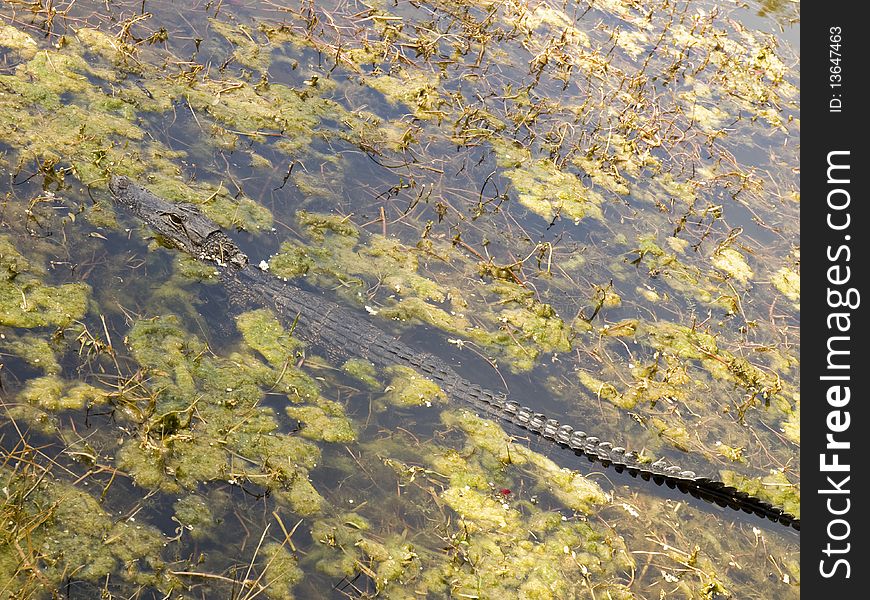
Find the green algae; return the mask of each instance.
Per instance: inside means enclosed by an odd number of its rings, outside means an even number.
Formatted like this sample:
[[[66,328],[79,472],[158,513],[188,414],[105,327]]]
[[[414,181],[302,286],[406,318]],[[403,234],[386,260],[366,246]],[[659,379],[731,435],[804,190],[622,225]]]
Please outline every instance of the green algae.
[[[723,482],[753,496],[764,499],[781,508],[786,512],[800,518],[800,492],[798,486],[789,480],[785,473],[781,471],[771,471],[767,476],[751,478],[729,470],[722,470],[720,474]]]
[[[370,560],[377,563],[376,580],[378,586],[385,587],[394,582],[400,584],[406,580],[408,573],[419,568],[418,556],[412,545],[393,542],[390,546],[366,539],[362,539],[357,545]]]
[[[327,503],[304,474],[297,469],[295,475],[274,493],[279,502],[287,505],[296,513],[303,516],[315,515],[321,512]]]
[[[18,67],[13,75],[0,75],[0,106],[5,112],[17,116],[0,127],[0,133],[17,150],[21,164],[31,157],[65,166],[83,183],[103,185],[109,168],[137,179],[147,179],[154,192],[170,199],[201,203],[207,215],[224,227],[238,226],[248,229],[269,229],[272,224],[270,212],[246,197],[231,197],[224,187],[198,183],[188,184],[178,178],[178,166],[173,161],[185,155],[153,141],[144,142],[144,131],[133,122],[138,110],[164,112],[172,109],[172,99],[182,99],[195,111],[236,132],[261,139],[260,130],[279,130],[295,151],[310,145],[312,133],[323,115],[341,113],[340,107],[314,95],[308,90],[298,92],[279,83],[258,91],[246,82],[201,80],[190,85],[165,79],[157,68],[143,61],[136,62],[136,68],[152,77],[144,87],[125,84],[117,95],[110,97],[89,78],[107,79],[119,86],[123,79],[112,70],[130,68],[130,64],[118,65],[118,56],[123,54],[118,40],[84,27],[73,42],[60,48],[38,51]],[[86,49],[111,65],[108,69],[97,62],[84,60],[80,55]],[[72,94],[73,101],[59,99]]]
[[[4,582],[25,593],[35,594],[39,588],[57,588],[73,572],[77,579],[94,582],[119,573],[130,584],[164,586],[167,580],[159,574],[164,564],[159,557],[164,539],[155,528],[127,519],[119,521],[105,510],[95,498],[73,485],[3,467],[0,476],[6,494],[2,504],[2,511],[5,523],[0,561],[0,576]],[[16,553],[23,546],[29,550]]]
[[[696,124],[706,133],[718,136],[733,117],[719,106],[714,105],[710,106],[705,106],[703,100],[698,102],[698,92],[702,93],[704,97],[708,97],[710,93],[709,89],[704,89],[701,84],[696,84],[694,92],[684,92],[679,95],[684,101],[686,115],[692,122]]]
[[[636,364],[629,370],[633,380],[621,391],[612,384],[601,380],[586,371],[578,370],[577,376],[581,384],[598,399],[607,401],[620,408],[629,410],[641,406],[653,407],[661,400],[672,402],[678,400],[686,400],[688,393],[686,386],[691,381],[683,367],[679,365],[660,370],[658,362],[646,364]]]
[[[714,335],[673,323],[659,322],[657,323],[644,323],[639,329],[639,335],[645,337],[650,345],[659,350],[666,350],[673,353],[682,358],[701,360],[717,354],[719,350]]]
[[[466,486],[462,488],[449,487],[441,494],[441,498],[457,513],[463,522],[463,526],[471,533],[482,531],[502,530],[507,533],[516,533],[520,530],[522,521],[518,511],[508,507],[485,494]]]
[[[114,61],[123,59],[129,49],[125,48],[123,44],[118,37],[111,36],[98,29],[87,27],[78,27],[75,32],[75,38],[85,46],[88,52],[95,54],[109,61]]]
[[[215,284],[219,281],[217,272],[214,267],[185,254],[175,254],[173,257],[174,269],[174,273],[181,278],[198,282]]]
[[[433,574],[429,576],[442,586],[433,589],[455,595],[474,595],[478,597],[496,598],[514,594],[519,598],[534,599],[558,597],[575,597],[584,588],[583,573],[601,571],[601,561],[608,560],[614,566],[625,567],[625,550],[617,546],[609,557],[604,544],[596,545],[597,537],[583,524],[560,524],[555,530],[547,531],[544,543],[536,544],[519,536],[499,535],[489,532],[470,532],[461,538],[462,553],[474,567],[445,569],[440,574],[440,583]],[[624,598],[627,591],[612,584],[606,586],[610,597]],[[471,510],[478,507],[467,501],[462,507]],[[582,550],[593,546],[598,552],[592,553]]]
[[[584,186],[576,175],[564,172],[556,167],[553,163],[544,159],[532,159],[530,152],[523,147],[499,140],[492,140],[497,159],[497,163],[518,193],[518,200],[522,205],[545,219],[553,219],[560,215],[579,220],[588,216],[599,219],[603,219],[599,206],[602,201],[598,192]]]
[[[673,447],[687,452],[693,449],[693,438],[684,424],[678,421],[677,423],[669,422],[664,419],[654,417],[649,420],[649,427],[661,437],[667,440]]]
[[[365,279],[376,280],[400,298],[372,312],[381,318],[403,321],[420,320],[451,334],[468,338],[504,356],[513,370],[527,371],[533,368],[540,354],[569,351],[571,332],[551,306],[536,299],[531,291],[510,282],[498,282],[488,287],[488,293],[495,296],[494,302],[482,305],[478,315],[489,327],[475,326],[466,315],[468,305],[459,289],[446,286],[418,274],[420,267],[419,250],[404,245],[396,240],[376,234],[368,236],[368,244],[361,246],[362,237],[359,231],[347,218],[301,211],[296,215],[299,222],[316,246],[306,246],[290,241],[282,243],[280,250],[269,262],[270,271],[281,277],[305,276],[324,283],[340,282],[342,294],[359,303]],[[441,307],[449,300],[450,310]]]
[[[783,267],[776,272],[771,279],[771,282],[777,290],[778,290],[790,300],[795,303],[800,303],[800,275],[793,270],[787,267]]]
[[[96,101],[104,99],[104,94],[89,82],[85,74],[92,74],[89,65],[80,57],[65,51],[41,50],[27,62],[19,65],[13,75],[0,75],[0,109],[16,117],[0,126],[4,138],[16,148],[21,162],[33,157],[40,161],[70,166],[73,172],[81,181],[88,182],[103,179],[107,162],[121,163],[127,151],[110,141],[118,138],[134,141],[142,140],[145,134],[125,117],[125,103],[100,107]],[[61,95],[71,94],[76,101],[61,102]]]
[[[451,448],[445,448],[433,453],[429,461],[433,473],[443,473],[448,475],[451,486],[459,489],[472,488],[486,491],[489,487],[491,473],[481,461],[470,460],[465,454]],[[405,486],[417,477],[417,470],[412,468],[405,464],[391,459],[389,465],[395,468],[401,478],[405,480]]]
[[[712,264],[717,268],[723,271],[728,275],[743,284],[748,283],[754,276],[754,272],[748,264],[742,254],[732,248],[724,248],[715,253],[712,259]]]
[[[259,378],[272,388],[286,393],[292,402],[310,402],[318,400],[320,393],[319,387],[311,377],[298,369],[291,367],[300,355],[302,343],[287,332],[272,311],[264,308],[243,313],[236,318],[236,324],[246,344],[265,358],[273,368],[261,371]]]
[[[291,600],[295,597],[291,589],[303,578],[303,572],[297,565],[298,561],[294,554],[289,551],[284,545],[272,542],[263,546],[261,550],[263,567],[265,574],[265,584],[266,588],[265,595],[272,600]]]
[[[11,25],[0,23],[0,47],[14,50],[22,59],[27,60],[31,59],[38,52],[38,44],[30,35]]]
[[[603,308],[608,309],[619,308],[622,304],[622,298],[617,292],[613,290],[612,286],[600,287],[602,286],[596,286],[594,301]]]
[[[58,424],[58,419],[54,412],[40,408],[34,404],[24,403],[17,403],[19,404],[5,407],[10,422],[17,422],[26,423],[28,427],[36,431],[45,435],[51,435],[57,432]]]
[[[0,279],[5,282],[11,281],[16,278],[19,274],[26,273],[32,270],[32,265],[25,257],[20,254],[8,237],[4,235],[0,237],[0,274]]]
[[[50,325],[63,326],[83,317],[86,311],[90,287],[85,284],[65,284],[58,286],[49,286],[27,276],[13,281],[0,282],[0,324],[15,327],[32,328]]]
[[[483,345],[505,357],[511,369],[518,372],[532,370],[541,352],[565,351],[570,348],[567,329],[562,321],[543,306],[535,306],[531,308],[503,309],[489,317],[495,331],[473,325],[464,313],[448,312],[418,298],[410,297],[401,300],[394,305],[380,310],[381,316],[402,321],[418,320],[435,326],[449,333],[465,337]]]
[[[389,597],[405,597],[409,590],[418,595],[475,595],[486,598],[519,595],[526,598],[570,597],[580,592],[584,574],[594,573],[612,575],[633,569],[634,563],[622,540],[584,521],[572,520],[527,501],[515,501],[493,489],[495,480],[508,485],[513,476],[505,471],[519,465],[537,471],[552,486],[564,487],[566,499],[578,491],[576,478],[565,482],[567,472],[519,445],[513,447],[517,452],[514,462],[493,461],[494,456],[482,445],[490,440],[492,451],[500,454],[500,443],[510,440],[497,425],[464,412],[441,414],[446,423],[458,425],[469,437],[468,447],[462,451],[437,447],[378,443],[379,453],[394,456],[398,453],[415,462],[431,463],[430,469],[393,458],[383,458],[385,466],[395,474],[406,498],[403,505],[417,511],[417,503],[429,496],[424,490],[436,487],[443,514],[426,517],[446,520],[433,541],[424,536],[410,541],[403,534],[389,533],[379,536],[379,524],[357,512],[315,521],[311,535],[321,544],[309,558],[329,577],[349,576],[361,570],[374,580],[379,594]],[[614,597],[627,597],[625,588],[609,579],[598,582]],[[600,492],[588,509],[605,501]],[[377,517],[390,519],[391,512]]]
[[[578,379],[586,389],[597,397],[613,403],[618,406],[628,409],[633,408],[635,404],[631,399],[627,399],[611,384],[602,381],[596,378],[590,373],[581,370],[577,372]]]
[[[362,359],[348,359],[342,366],[342,370],[356,379],[366,384],[369,388],[376,389],[382,387],[376,377],[377,371],[374,365],[369,361]]]
[[[720,75],[713,79],[719,88],[721,97],[727,97],[739,107],[753,112],[767,121],[770,126],[778,128],[783,124],[779,111],[768,109],[772,105],[779,106],[795,97],[797,88],[784,80],[786,68],[775,52],[776,43],[773,38],[741,27],[737,36],[711,35],[705,36],[682,25],[671,30],[677,48],[689,43],[697,50],[707,51],[709,59],[719,70]]]
[[[29,365],[42,371],[47,375],[55,375],[60,373],[61,369],[51,344],[45,339],[32,335],[27,335],[10,337],[5,334],[0,334],[0,347],[21,358]]]
[[[562,320],[551,305],[536,299],[531,291],[511,282],[502,282],[491,285],[491,290],[500,297],[499,306],[511,307],[499,312],[499,321],[513,325],[521,331],[519,339],[532,341],[543,352],[566,352],[570,350],[570,334]]]
[[[286,332],[272,311],[264,308],[244,313],[236,317],[236,324],[246,343],[262,355],[273,367],[282,368],[289,362],[295,361],[297,351],[302,344]]]
[[[62,401],[63,392],[62,381],[59,377],[48,375],[50,376],[41,377],[30,380],[25,388],[20,395],[21,400],[40,407],[47,410],[60,410],[64,408],[81,408],[76,406],[67,406]]]
[[[709,276],[705,271],[682,260],[679,256],[686,253],[688,241],[673,237],[666,238],[666,244],[674,252],[668,252],[652,237],[645,235],[639,238],[637,248],[633,250],[634,256],[631,264],[646,266],[649,277],[658,280],[664,281],[675,294],[696,299],[701,302],[724,308],[733,312],[728,296]],[[738,270],[735,262],[735,272],[745,274]],[[724,261],[722,266],[729,266]]]
[[[616,337],[631,338],[635,335],[639,321],[636,319],[625,319],[616,323],[609,325],[598,330],[601,336]]]
[[[218,126],[232,130],[234,134],[263,143],[268,135],[280,135],[279,148],[289,154],[300,152],[309,147],[317,134],[319,126],[323,118],[340,116],[344,111],[337,103],[320,97],[308,88],[301,91],[276,82],[260,88],[242,80],[233,82],[204,80],[196,85],[181,87],[174,83],[167,87],[167,93],[181,96],[195,111],[208,117]]]
[[[411,368],[402,366],[392,366],[385,369],[386,374],[390,376],[389,384],[386,389],[387,393],[385,397],[386,401],[395,406],[414,406],[423,405],[430,406],[436,403],[443,403],[447,400],[446,396],[439,386],[430,379],[421,375]]]
[[[782,425],[783,432],[786,438],[796,444],[800,444],[800,403],[799,394],[796,394],[797,398],[795,408],[788,414],[788,418]]]
[[[392,73],[373,77],[366,77],[362,80],[365,84],[381,93],[391,102],[404,104],[411,109],[417,118],[426,119],[440,118],[443,114],[439,109],[445,102],[438,90],[440,82],[438,76],[399,68]]]
[[[312,536],[322,545],[313,557],[316,561],[317,568],[332,577],[350,576],[359,569],[370,575],[376,582],[378,589],[390,590],[390,584],[405,585],[415,578],[421,568],[419,559],[414,546],[408,543],[400,535],[392,535],[381,541],[367,534],[372,525],[358,513],[346,513],[332,518],[316,521],[312,527]],[[329,549],[339,549],[343,555],[336,558]]]
[[[799,413],[790,399],[793,388],[785,385],[776,371],[720,348],[717,338],[710,333],[661,321],[654,323],[641,321],[631,339],[654,350],[649,361],[633,359],[627,372],[624,365],[605,362],[595,375],[583,369],[576,370],[579,382],[595,399],[632,412],[632,416],[650,433],[634,442],[654,453],[662,453],[662,444],[714,460],[722,456],[730,460],[740,460],[741,452],[755,441],[746,428],[734,428],[721,415],[734,415],[734,422],[745,423],[751,411],[764,421],[767,429],[795,430],[789,423],[799,422]],[[740,388],[742,393],[728,391],[720,395],[709,393],[721,381]],[[774,352],[768,360],[779,369],[791,369],[793,364]],[[695,427],[696,419],[704,421],[704,428]],[[604,336],[601,341],[610,340],[613,336]]]
[[[249,482],[268,489],[301,515],[319,511],[323,500],[308,480],[308,472],[319,460],[320,450],[309,442],[278,432],[279,422],[272,408],[259,407],[263,385],[274,385],[273,371],[235,353],[228,359],[215,358],[206,353],[204,345],[179,327],[177,319],[162,318],[136,323],[127,337],[132,353],[148,371],[155,391],[144,399],[140,410],[145,417],[139,439],[129,439],[118,452],[118,464],[141,486],[175,492],[210,481]]]
[[[372,235],[367,246],[356,247],[361,233],[347,218],[299,211],[296,218],[314,243],[327,243],[319,247],[304,247],[288,242],[283,243],[279,253],[270,259],[270,270],[280,277],[293,277],[308,273],[321,275],[362,286],[361,275],[380,279],[388,288],[399,294],[412,294],[442,302],[447,294],[438,284],[417,274],[419,265],[416,253],[396,240],[377,235]],[[360,257],[368,260],[360,261]]]
[[[233,47],[232,58],[241,65],[260,72],[267,72],[270,62],[270,53],[268,48],[261,46],[253,36],[257,35],[251,28],[244,24],[234,25],[212,18],[208,21],[211,28],[227,40]]]
[[[550,493],[561,503],[565,506],[581,513],[592,513],[596,507],[609,501],[608,497],[597,483],[575,471],[560,467],[552,460],[534,452],[529,452],[527,456],[530,462],[537,470],[535,475],[539,481],[539,485]]]
[[[461,411],[457,414],[442,412],[442,421],[446,424],[458,427],[465,433],[476,448],[484,449],[503,463],[525,466],[537,480],[539,485],[554,495],[564,505],[581,512],[589,512],[596,506],[606,502],[607,498],[602,489],[595,483],[576,472],[560,468],[551,460],[525,447],[512,444],[510,438],[496,423],[483,419],[465,411]]]
[[[744,462],[745,458],[743,453],[746,448],[729,446],[725,444],[719,444],[717,447],[719,454],[733,462]]]
[[[750,392],[750,401],[759,398],[785,412],[790,412],[791,405],[780,393],[783,389],[783,381],[777,373],[762,368],[746,359],[719,348],[716,338],[711,334],[672,323],[660,322],[655,324],[645,322],[638,332],[642,340],[660,351],[671,353],[681,358],[698,360],[713,378],[736,383]]]
[[[320,401],[317,406],[294,406],[286,407],[285,411],[289,417],[304,424],[301,433],[303,437],[332,443],[336,442],[347,443],[355,440],[357,436],[341,405],[333,402]]]
[[[243,196],[239,197],[232,195],[221,186],[218,190],[209,195],[207,201],[202,204],[203,212],[219,225],[227,229],[231,229],[236,227],[249,230],[267,230],[271,229],[273,222],[271,213],[265,208],[250,198]]]
[[[341,521],[337,519],[315,521],[311,529],[312,538],[321,545],[315,548],[314,553],[311,558],[314,562],[316,569],[333,578],[353,575],[357,568],[357,558],[352,552],[356,543],[363,537],[358,534],[359,529],[358,525],[359,519]],[[338,553],[330,552],[332,548],[339,549]]]
[[[5,236],[0,236],[0,317],[0,325],[25,328],[35,328],[49,325],[62,326],[68,325],[71,321],[82,318],[87,310],[90,286],[80,283],[71,283],[58,286],[45,285],[40,279],[41,269],[22,256]]]
[[[217,520],[208,500],[196,494],[190,494],[178,499],[173,505],[174,519],[176,521],[196,538],[201,539],[208,537],[216,524]]]
[[[44,376],[31,379],[18,395],[20,400],[50,412],[56,412],[64,410],[79,410],[107,404],[109,393],[104,390],[82,382],[72,382],[66,381],[54,374],[49,374]]]
[[[521,450],[514,455],[514,451],[518,446],[514,444],[511,437],[505,433],[501,427],[492,421],[478,417],[466,411],[461,411],[457,413],[443,412],[441,417],[445,424],[458,427],[470,437],[475,447],[486,452],[492,456],[499,462],[504,464],[525,465],[529,460]]]

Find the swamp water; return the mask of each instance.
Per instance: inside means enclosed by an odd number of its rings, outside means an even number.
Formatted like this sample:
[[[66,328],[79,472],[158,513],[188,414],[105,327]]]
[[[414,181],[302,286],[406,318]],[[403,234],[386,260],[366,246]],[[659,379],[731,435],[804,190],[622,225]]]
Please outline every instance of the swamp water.
[[[235,239],[256,265],[351,307],[403,340],[447,359],[462,375],[601,438],[712,476],[799,514],[799,61],[795,44],[800,5],[793,2],[552,1],[122,2],[0,2],[0,489],[4,527],[0,553],[0,598],[605,598],[799,598],[799,534],[780,526],[612,472],[509,426],[479,418],[409,368],[376,369],[363,361],[334,362],[295,341],[291,321],[257,308],[234,314],[212,268],[168,247],[110,201],[108,177],[125,174],[164,198],[195,203]]]

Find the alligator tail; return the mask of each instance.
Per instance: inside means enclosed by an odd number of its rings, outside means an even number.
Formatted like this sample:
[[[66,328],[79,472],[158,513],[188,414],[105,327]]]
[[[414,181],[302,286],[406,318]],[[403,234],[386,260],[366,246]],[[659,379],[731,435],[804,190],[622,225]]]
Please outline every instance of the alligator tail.
[[[492,404],[501,404],[506,419],[563,447],[571,450],[577,455],[613,468],[618,472],[627,472],[630,476],[653,482],[659,486],[664,485],[705,501],[751,514],[800,530],[800,519],[784,510],[762,499],[710,478],[696,475],[693,471],[685,470],[662,459],[651,463],[641,460],[637,453],[601,440],[569,425],[564,425],[513,401],[496,401]]]

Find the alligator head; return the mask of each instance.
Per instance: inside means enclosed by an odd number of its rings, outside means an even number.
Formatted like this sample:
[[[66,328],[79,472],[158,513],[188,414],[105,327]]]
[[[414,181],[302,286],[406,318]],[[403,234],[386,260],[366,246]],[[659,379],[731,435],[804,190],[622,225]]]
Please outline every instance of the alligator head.
[[[221,266],[232,265],[241,268],[248,264],[248,258],[221,229],[218,225],[203,215],[195,205],[182,203],[174,204],[160,198],[123,176],[113,176],[109,183],[109,188],[113,195],[115,202],[131,210],[149,225],[159,236],[178,248],[200,259],[214,262]]]

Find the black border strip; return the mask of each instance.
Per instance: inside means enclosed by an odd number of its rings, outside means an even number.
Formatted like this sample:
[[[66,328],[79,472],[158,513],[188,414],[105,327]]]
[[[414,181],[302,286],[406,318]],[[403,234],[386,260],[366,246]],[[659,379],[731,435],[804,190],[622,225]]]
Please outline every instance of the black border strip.
[[[870,295],[866,284],[870,223],[865,182],[870,177],[865,138],[867,104],[861,93],[866,78],[867,26],[858,15],[859,3],[807,3],[802,8],[801,51],[801,82],[802,260],[802,394],[802,494],[801,587],[807,598],[853,598],[866,593],[864,558],[869,543],[866,524],[870,504],[865,491],[870,483],[870,457],[865,440],[870,436],[870,421],[866,409],[870,375],[866,312],[870,309]]]

